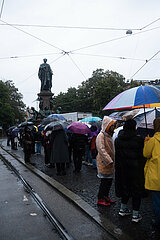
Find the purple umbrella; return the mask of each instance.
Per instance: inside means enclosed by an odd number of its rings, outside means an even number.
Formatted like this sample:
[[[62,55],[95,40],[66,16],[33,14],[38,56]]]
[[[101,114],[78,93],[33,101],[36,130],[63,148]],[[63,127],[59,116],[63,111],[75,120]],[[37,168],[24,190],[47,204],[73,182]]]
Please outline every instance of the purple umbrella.
[[[86,134],[90,133],[90,130],[87,125],[80,122],[73,122],[66,128],[69,130],[73,132],[73,133],[82,134]]]

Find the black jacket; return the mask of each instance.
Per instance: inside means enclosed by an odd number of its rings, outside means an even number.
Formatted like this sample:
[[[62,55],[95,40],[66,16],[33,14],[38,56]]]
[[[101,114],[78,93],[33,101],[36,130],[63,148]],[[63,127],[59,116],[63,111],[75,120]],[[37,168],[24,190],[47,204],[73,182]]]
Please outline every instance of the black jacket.
[[[136,135],[136,132],[125,132],[123,131],[118,137],[115,141],[115,189],[117,197],[120,197],[128,195],[131,196],[136,193],[140,196],[142,196],[144,192],[144,170],[145,160],[143,156],[143,152],[144,140],[140,136]]]

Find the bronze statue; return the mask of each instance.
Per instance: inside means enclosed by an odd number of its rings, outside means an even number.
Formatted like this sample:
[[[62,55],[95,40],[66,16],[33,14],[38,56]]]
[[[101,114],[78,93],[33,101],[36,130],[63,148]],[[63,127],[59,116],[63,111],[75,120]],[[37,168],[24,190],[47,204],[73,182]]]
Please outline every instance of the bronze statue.
[[[44,60],[43,58],[44,63],[40,65],[39,69],[38,76],[41,81],[41,92],[46,91],[47,91],[51,92],[52,82],[52,77],[53,73],[49,64],[46,63],[47,61],[46,57]]]

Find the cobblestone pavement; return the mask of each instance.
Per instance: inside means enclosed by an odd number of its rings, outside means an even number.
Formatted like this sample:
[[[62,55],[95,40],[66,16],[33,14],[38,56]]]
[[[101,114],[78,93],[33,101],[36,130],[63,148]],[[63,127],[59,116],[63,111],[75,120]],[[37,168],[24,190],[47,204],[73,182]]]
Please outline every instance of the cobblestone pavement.
[[[114,181],[110,193],[110,198],[116,201],[112,206],[108,207],[100,207],[96,205],[97,199],[97,194],[100,182],[97,176],[97,171],[92,166],[88,166],[83,164],[81,172],[77,174],[73,173],[73,166],[72,162],[67,170],[67,176],[57,176],[55,168],[47,168],[44,164],[44,157],[43,153],[40,155],[36,154],[32,155],[31,162],[35,163],[35,167],[36,167],[43,172],[53,178],[78,195],[83,199],[117,226],[119,232],[123,231],[128,235],[134,240],[151,240],[149,239],[160,240],[160,234],[153,231],[151,226],[152,220],[154,216],[152,207],[151,197],[149,193],[148,197],[142,199],[142,202],[140,211],[143,218],[141,222],[137,224],[131,222],[131,216],[123,217],[119,217],[118,213],[120,205],[120,200],[115,197],[114,186]],[[11,150],[17,155],[23,157],[23,152],[21,148],[18,150]],[[128,205],[131,209],[131,200]],[[5,148],[11,149],[7,147],[5,141]]]

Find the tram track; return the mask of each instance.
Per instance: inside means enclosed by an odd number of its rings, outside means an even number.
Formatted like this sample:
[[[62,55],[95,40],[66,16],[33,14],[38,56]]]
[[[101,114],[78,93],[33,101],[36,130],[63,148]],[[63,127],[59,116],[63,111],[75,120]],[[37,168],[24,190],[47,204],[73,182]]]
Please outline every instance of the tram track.
[[[36,193],[32,187],[24,178],[14,166],[1,155],[1,158],[4,163],[12,170],[21,181],[26,190],[32,197],[38,205],[42,210],[44,214],[49,220],[51,223],[55,228],[58,232],[63,240],[74,240],[74,238],[70,235],[62,224],[56,217],[53,213],[49,208],[47,205],[38,194],[39,193]]]
[[[6,159],[7,158],[0,153],[1,157],[2,157],[4,162],[11,168],[22,182],[24,186],[42,210],[49,220],[54,226],[59,233],[63,240],[64,239],[72,240],[75,239],[82,239],[80,238],[75,238],[67,229],[58,219],[54,213],[53,209],[50,209],[46,203],[43,199],[33,188],[31,184],[27,181],[16,167],[16,166]],[[101,238],[107,240],[126,239],[130,239],[129,237],[118,233],[117,229],[115,229],[115,232],[111,231],[110,229],[114,227],[107,223],[108,227],[108,230],[104,227],[100,225],[98,221],[97,216],[93,216],[91,220],[94,224],[99,225],[99,231],[102,231],[105,237],[106,238]],[[23,171],[28,171],[28,170],[35,174],[42,179],[43,177],[43,173],[39,174],[40,170],[35,170],[35,168],[29,164],[28,166],[17,157],[13,154],[8,151],[4,148],[2,147],[6,154],[8,154],[18,161],[18,163],[19,163],[28,169]],[[73,203],[81,201],[74,196],[73,197]],[[56,190],[60,190],[58,189],[60,188],[65,191],[62,186],[58,186]],[[50,186],[49,176],[47,179],[47,182]],[[94,213],[90,213],[90,216],[88,216],[90,219],[92,214]],[[80,211],[85,211],[84,209],[80,209]],[[76,208],[79,204],[78,202]],[[52,181],[54,181],[53,178]]]

